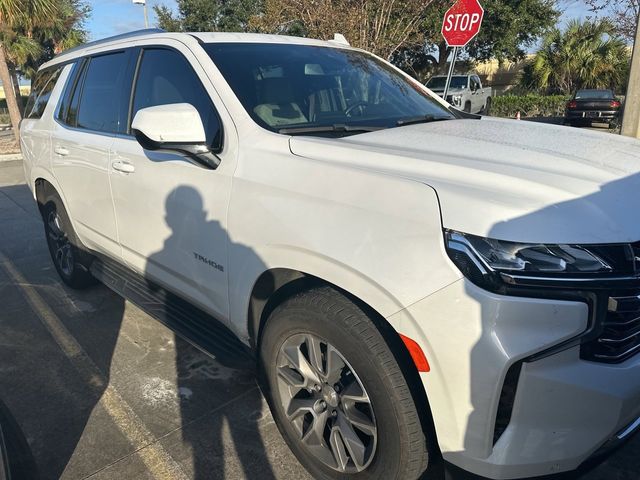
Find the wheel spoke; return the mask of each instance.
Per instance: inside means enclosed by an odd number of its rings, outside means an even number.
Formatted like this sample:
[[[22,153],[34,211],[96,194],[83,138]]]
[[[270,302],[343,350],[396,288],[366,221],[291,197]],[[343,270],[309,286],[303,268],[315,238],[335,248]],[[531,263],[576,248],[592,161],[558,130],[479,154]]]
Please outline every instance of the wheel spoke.
[[[341,436],[338,428],[334,427],[331,431],[330,438],[330,445],[331,451],[335,460],[340,471],[345,471],[349,460],[349,457],[343,440]]]
[[[288,386],[300,389],[305,388],[306,380],[297,370],[293,369],[288,366],[279,367],[277,371],[280,378],[283,379]]]
[[[333,346],[329,345],[327,347],[327,375],[326,373],[327,381],[331,384],[335,384],[341,379],[342,373],[346,365],[341,356]]]
[[[305,340],[309,354],[309,362],[312,367],[320,375],[324,376],[325,371],[322,356],[321,342],[318,338],[312,335],[308,335]]]
[[[376,434],[377,430],[375,425],[371,419],[364,413],[353,406],[343,404],[345,409],[343,409],[345,417],[351,424],[366,434],[372,436]]]
[[[349,383],[345,387],[341,396],[343,402],[360,403],[370,403],[369,397],[355,378],[352,378]]]
[[[301,399],[293,398],[289,403],[286,413],[288,417],[292,420],[308,413],[314,413],[313,406],[315,402],[314,398]]]
[[[311,426],[302,439],[304,443],[311,447],[321,447],[326,450],[326,447],[323,440],[324,432],[328,417],[328,413],[326,410],[322,412],[314,415],[314,419]]]
[[[346,419],[343,414],[339,414],[337,420],[335,428],[338,430],[351,459],[355,465],[357,470],[360,471],[364,468],[365,460],[365,452],[366,448],[362,441],[356,433],[350,423]]]
[[[320,379],[314,368],[305,357],[300,349],[300,345],[296,346],[288,347],[283,352],[285,356],[291,364],[305,379],[305,387],[310,388],[320,383]]]

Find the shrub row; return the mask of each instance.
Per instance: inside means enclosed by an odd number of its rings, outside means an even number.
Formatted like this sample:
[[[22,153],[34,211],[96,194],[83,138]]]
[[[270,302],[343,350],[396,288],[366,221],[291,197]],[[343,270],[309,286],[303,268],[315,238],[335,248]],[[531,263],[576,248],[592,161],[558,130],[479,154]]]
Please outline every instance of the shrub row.
[[[542,117],[563,116],[569,97],[562,95],[551,95],[527,94],[525,95],[508,95],[495,97],[493,100],[490,114],[493,116],[506,117],[515,117],[518,111],[522,117]]]

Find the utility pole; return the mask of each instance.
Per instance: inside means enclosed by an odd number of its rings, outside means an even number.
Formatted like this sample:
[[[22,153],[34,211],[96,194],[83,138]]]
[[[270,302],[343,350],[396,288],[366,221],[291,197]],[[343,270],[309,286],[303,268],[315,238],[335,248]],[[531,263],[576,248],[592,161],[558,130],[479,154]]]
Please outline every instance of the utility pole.
[[[625,102],[622,130],[622,135],[638,138],[640,139],[640,22],[637,26],[628,86]]]

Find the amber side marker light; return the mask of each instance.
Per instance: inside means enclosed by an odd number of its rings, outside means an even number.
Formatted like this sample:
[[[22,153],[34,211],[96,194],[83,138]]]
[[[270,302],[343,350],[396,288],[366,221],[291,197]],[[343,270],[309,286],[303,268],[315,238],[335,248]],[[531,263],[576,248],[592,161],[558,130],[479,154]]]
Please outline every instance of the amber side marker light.
[[[412,339],[406,336],[399,334],[406,347],[409,352],[412,359],[419,372],[430,372],[430,366],[426,357],[420,346]]]

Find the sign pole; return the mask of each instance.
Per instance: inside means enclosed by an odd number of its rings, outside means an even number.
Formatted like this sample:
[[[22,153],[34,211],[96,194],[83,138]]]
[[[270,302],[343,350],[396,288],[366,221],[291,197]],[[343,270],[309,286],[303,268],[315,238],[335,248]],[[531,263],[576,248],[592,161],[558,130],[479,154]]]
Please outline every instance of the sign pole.
[[[459,47],[454,47],[451,61],[446,82],[443,97],[445,101],[447,97],[451,82],[452,76],[454,71],[455,65],[457,59],[458,51]]]
[[[640,79],[638,78],[640,75],[640,21],[637,27],[632,59],[629,81],[625,99],[624,114],[621,133],[626,136],[640,138]]]

